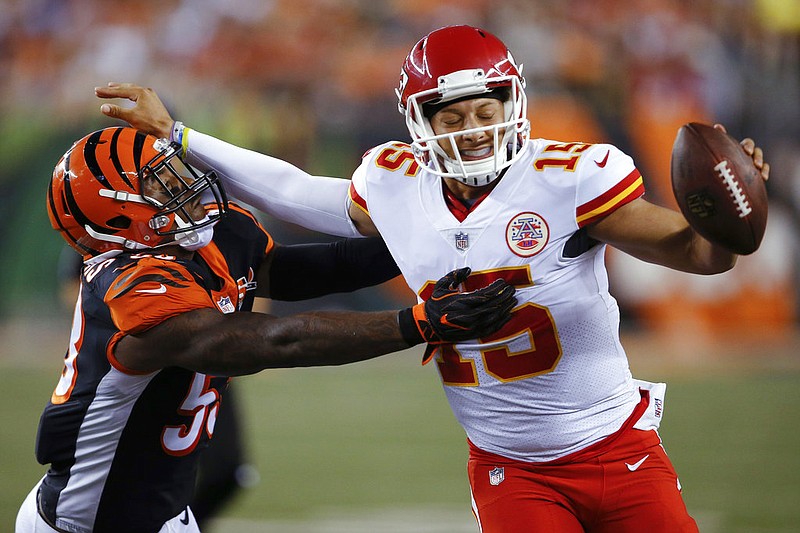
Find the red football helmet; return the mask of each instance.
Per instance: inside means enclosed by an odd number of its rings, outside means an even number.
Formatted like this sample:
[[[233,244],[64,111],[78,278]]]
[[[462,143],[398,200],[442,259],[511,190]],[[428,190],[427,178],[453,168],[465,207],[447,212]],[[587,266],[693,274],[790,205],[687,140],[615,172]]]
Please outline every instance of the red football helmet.
[[[502,170],[512,164],[521,154],[529,138],[530,124],[527,118],[527,99],[524,91],[525,81],[521,74],[522,66],[518,66],[504,43],[486,30],[470,26],[449,26],[434,31],[423,38],[412,48],[403,65],[399,87],[396,91],[399,101],[399,111],[405,115],[416,160],[436,175],[457,179],[468,185],[475,186],[485,185],[497,178]],[[505,116],[503,123],[441,135],[435,135],[423,110],[427,106],[473,97],[480,97],[505,86],[509,98],[504,102]],[[492,155],[478,161],[464,161],[457,149],[455,139],[463,134],[489,130],[494,136],[494,149]],[[448,157],[439,142],[451,143],[456,158]]]
[[[55,168],[47,192],[47,208],[52,227],[75,249],[86,258],[108,253],[113,255],[124,250],[151,249],[170,244],[189,245],[198,241],[200,229],[213,225],[227,211],[227,198],[214,171],[201,175],[180,160],[181,146],[143,133],[130,127],[110,127],[90,134],[76,142],[61,158]],[[201,196],[208,215],[201,220],[196,220],[190,215],[191,203]]]

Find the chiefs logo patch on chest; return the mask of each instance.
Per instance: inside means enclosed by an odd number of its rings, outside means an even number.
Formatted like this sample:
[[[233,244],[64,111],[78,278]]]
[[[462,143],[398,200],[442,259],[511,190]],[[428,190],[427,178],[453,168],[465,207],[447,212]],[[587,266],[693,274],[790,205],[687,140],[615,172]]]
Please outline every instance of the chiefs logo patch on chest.
[[[506,242],[512,252],[517,255],[523,257],[530,257],[535,255],[542,251],[548,242],[550,234],[547,222],[541,216],[536,213],[530,212],[524,212],[516,215],[508,222],[506,230]]]

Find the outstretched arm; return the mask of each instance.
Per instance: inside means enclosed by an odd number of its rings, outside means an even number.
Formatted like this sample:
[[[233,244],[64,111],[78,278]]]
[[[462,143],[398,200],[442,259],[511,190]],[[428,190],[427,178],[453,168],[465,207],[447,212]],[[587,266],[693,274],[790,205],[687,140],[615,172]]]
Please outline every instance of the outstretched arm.
[[[363,234],[377,235],[377,231],[364,233],[364,225],[359,225],[360,233],[351,220],[348,211],[348,195],[349,181],[344,179],[311,175],[289,163],[273,157],[239,147],[194,130],[184,129],[174,121],[154,90],[128,83],[110,83],[105,87],[95,87],[95,95],[103,99],[123,98],[135,103],[135,107],[125,108],[108,102],[101,105],[101,112],[110,117],[124,120],[135,128],[155,136],[182,142],[186,151],[185,155],[187,163],[204,171],[214,170],[219,174],[230,195],[276,217],[324,233],[348,237],[357,237]]]
[[[236,146],[189,128],[184,131],[187,163],[205,171],[214,169],[222,180],[227,191],[233,196],[272,216],[323,233],[348,237],[362,236],[351,221],[348,211],[348,192],[350,181],[346,179],[311,175],[289,163],[270,156]]]
[[[127,368],[139,372],[153,372],[168,366],[177,366],[214,375],[245,375],[269,368],[339,365],[369,359],[424,342],[436,344],[456,342],[482,337],[497,331],[510,319],[510,311],[516,304],[514,287],[499,279],[488,286],[471,292],[459,292],[458,287],[469,276],[469,268],[464,268],[450,273],[438,281],[432,299],[402,311],[366,312],[326,312],[306,313],[283,318],[257,313],[241,313],[223,314],[211,308],[198,309],[172,317],[142,333],[123,336],[114,347],[114,357]]]
[[[400,271],[382,239],[378,237],[359,239],[345,239],[332,242],[276,246],[259,269],[256,296],[268,296],[274,300],[294,301],[308,299],[335,293],[348,292],[380,284],[400,275]]]
[[[278,368],[338,365],[364,360],[408,348],[410,344],[405,341],[399,329],[396,311],[370,313],[348,312],[335,313],[331,312],[306,313],[280,319],[260,313],[244,313],[222,314],[212,308],[196,310],[173,317],[141,334],[125,336],[116,347],[115,356],[125,367],[142,372],[152,372],[167,366],[177,366],[213,375],[240,375],[251,374],[267,368]]]

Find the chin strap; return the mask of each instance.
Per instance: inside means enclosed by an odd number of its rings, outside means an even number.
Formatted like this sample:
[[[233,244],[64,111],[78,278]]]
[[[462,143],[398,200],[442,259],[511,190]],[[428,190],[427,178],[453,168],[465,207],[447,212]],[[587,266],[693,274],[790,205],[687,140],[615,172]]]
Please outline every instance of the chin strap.
[[[213,238],[213,228],[215,223],[209,224],[198,228],[186,223],[180,216],[176,214],[175,221],[178,227],[185,230],[175,234],[173,243],[176,244],[189,251],[195,251],[208,245]],[[207,213],[202,220],[196,221],[196,224],[201,224],[210,221],[210,219]]]
[[[117,236],[96,232],[87,224],[84,228],[91,237],[98,240],[108,242],[119,244],[126,249],[137,250],[153,248],[153,247],[144,245],[135,241],[130,240],[120,236]]]

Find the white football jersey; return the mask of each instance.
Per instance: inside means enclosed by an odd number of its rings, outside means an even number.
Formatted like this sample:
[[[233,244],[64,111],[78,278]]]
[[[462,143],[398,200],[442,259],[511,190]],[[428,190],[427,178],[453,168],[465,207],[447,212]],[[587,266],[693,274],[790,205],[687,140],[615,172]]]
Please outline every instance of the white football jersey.
[[[619,339],[619,309],[609,292],[603,245],[592,240],[580,229],[644,194],[642,179],[631,158],[608,144],[565,143],[532,138],[523,156],[509,168],[494,189],[464,216],[457,217],[446,202],[441,179],[429,173],[415,161],[407,143],[390,142],[370,150],[353,176],[350,199],[366,211],[378,228],[409,285],[422,301],[428,298],[436,280],[453,269],[468,266],[473,270],[463,289],[472,290],[501,277],[516,285],[518,304],[509,323],[490,337],[438,348],[435,360],[451,408],[472,442],[481,449],[517,460],[540,462],[554,460],[579,451],[618,430],[641,399]]]

